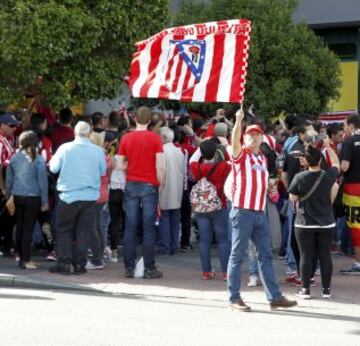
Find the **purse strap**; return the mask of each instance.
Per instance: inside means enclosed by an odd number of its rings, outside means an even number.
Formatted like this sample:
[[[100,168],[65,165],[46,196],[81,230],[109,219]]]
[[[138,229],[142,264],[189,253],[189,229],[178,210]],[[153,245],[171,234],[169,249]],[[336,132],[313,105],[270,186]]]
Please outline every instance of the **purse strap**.
[[[211,169],[206,177],[208,179],[213,175],[216,169],[219,164],[219,162],[217,163],[215,163],[213,167]],[[200,167],[201,165],[199,161],[198,166],[198,170],[200,174],[201,177],[201,169]]]
[[[299,198],[299,201],[302,202],[303,202],[309,198],[310,198],[317,188],[321,182],[325,174],[325,171],[322,170],[319,176],[312,187],[307,193],[305,196]]]

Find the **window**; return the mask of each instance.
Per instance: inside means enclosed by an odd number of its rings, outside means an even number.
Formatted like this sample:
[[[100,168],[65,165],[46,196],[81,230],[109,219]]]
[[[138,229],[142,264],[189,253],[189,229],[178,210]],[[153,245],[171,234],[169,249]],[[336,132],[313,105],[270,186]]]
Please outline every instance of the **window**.
[[[328,45],[329,49],[339,56],[341,58],[356,58],[356,51],[357,49],[356,44],[352,43],[346,43],[344,44],[330,44]]]

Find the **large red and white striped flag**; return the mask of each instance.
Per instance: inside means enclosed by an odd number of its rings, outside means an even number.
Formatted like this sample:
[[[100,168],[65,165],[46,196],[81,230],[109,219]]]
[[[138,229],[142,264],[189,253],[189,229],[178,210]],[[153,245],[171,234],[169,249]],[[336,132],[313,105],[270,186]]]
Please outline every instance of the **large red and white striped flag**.
[[[245,90],[245,81],[248,63],[249,46],[251,26],[249,20],[227,20],[229,21],[212,22],[168,29],[136,44],[137,50],[133,58],[129,80],[129,85],[132,96],[143,98],[157,98],[196,102],[227,102],[242,103]]]

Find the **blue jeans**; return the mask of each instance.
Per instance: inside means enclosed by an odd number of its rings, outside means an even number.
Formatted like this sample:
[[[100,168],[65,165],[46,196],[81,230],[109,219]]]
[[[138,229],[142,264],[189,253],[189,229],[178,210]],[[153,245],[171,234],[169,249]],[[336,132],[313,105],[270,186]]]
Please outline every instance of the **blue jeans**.
[[[298,271],[297,265],[292,248],[291,244],[292,234],[294,230],[293,227],[293,218],[295,217],[294,212],[293,205],[290,201],[288,211],[288,233],[286,253],[286,260],[289,267],[292,271]]]
[[[252,276],[258,276],[259,271],[258,267],[258,263],[256,254],[256,250],[254,245],[250,240],[248,248],[248,267],[249,275]]]
[[[96,204],[96,211],[95,215],[96,219],[96,225],[93,230],[89,235],[89,247],[92,251],[93,255],[92,259],[90,260],[92,264],[97,265],[103,265],[103,254],[105,246],[105,241],[103,227],[103,210],[104,204]]]
[[[339,234],[339,236],[341,244],[341,252],[345,253],[346,254],[350,254],[354,253],[354,249],[351,238],[349,229],[346,222],[346,216],[342,217],[337,219],[337,226]]]
[[[107,247],[108,243],[108,234],[110,222],[110,215],[108,205],[108,203],[106,203],[103,208],[103,231],[104,247]]]
[[[200,237],[200,253],[202,268],[203,272],[212,272],[211,257],[211,248],[213,241],[214,232],[218,245],[220,261],[222,272],[227,272],[228,261],[230,252],[230,244],[228,234],[228,218],[227,209],[225,208],[218,211],[207,213],[197,213],[196,218],[199,229]]]
[[[159,245],[159,249],[162,254],[173,254],[177,252],[179,247],[179,239],[180,217],[180,209],[175,209],[171,210],[162,210],[160,219],[159,228],[160,234]]]
[[[249,275],[254,276],[258,276],[258,264],[256,255],[256,251],[254,246],[250,241],[247,255]],[[228,224],[229,240],[231,244],[232,238],[232,223],[228,216]],[[232,205],[231,201],[227,200],[227,209],[228,215],[229,215],[231,211]]]
[[[127,182],[124,194],[124,204],[123,204],[125,215],[124,251],[124,263],[126,268],[135,268],[137,237],[137,227],[142,219],[143,231],[143,250],[144,264],[145,268],[151,270],[155,268],[154,250],[156,237],[155,226],[158,202],[158,187],[150,184],[139,182]]]
[[[228,286],[229,298],[231,302],[235,302],[240,298],[241,278],[241,265],[246,257],[249,241],[251,239],[257,250],[259,270],[262,283],[265,289],[266,295],[269,301],[280,299],[282,295],[279,288],[272,262],[271,241],[267,218],[265,212],[258,212],[236,208],[232,208],[230,215],[233,230],[232,239],[232,247],[228,267]]]

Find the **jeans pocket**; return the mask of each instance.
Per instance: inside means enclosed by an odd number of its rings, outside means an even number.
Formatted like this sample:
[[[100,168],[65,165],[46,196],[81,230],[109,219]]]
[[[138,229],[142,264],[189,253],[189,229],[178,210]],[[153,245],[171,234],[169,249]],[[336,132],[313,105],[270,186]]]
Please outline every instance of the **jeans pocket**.
[[[155,186],[151,184],[144,184],[143,189],[142,188],[144,196],[150,195],[158,193],[158,188]]]

